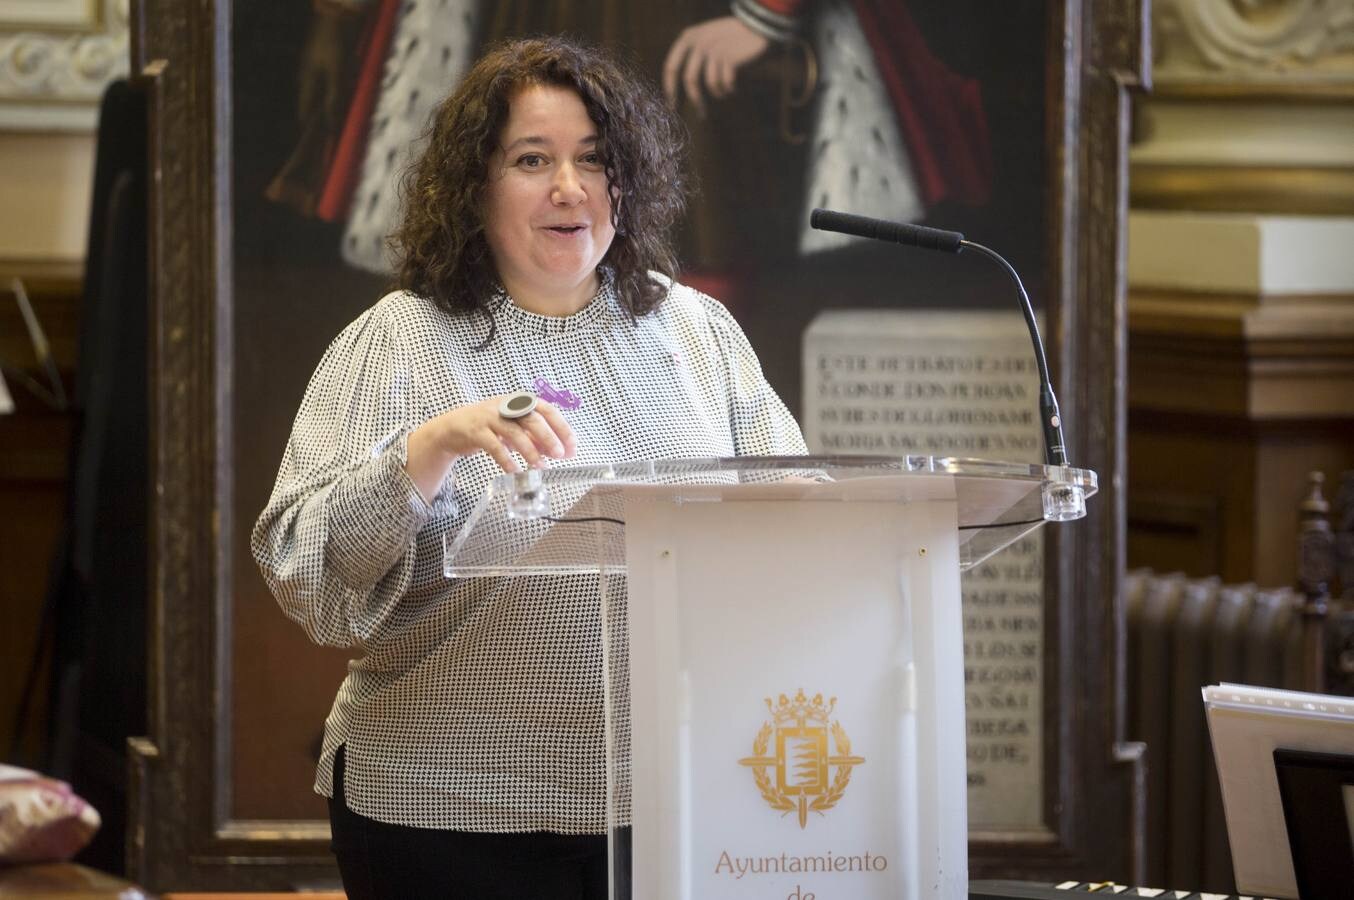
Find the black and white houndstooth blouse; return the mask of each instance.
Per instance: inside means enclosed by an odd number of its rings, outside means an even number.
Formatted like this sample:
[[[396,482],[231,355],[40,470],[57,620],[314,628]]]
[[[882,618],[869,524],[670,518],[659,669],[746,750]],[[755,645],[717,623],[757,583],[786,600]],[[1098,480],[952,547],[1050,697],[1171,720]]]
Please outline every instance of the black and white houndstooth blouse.
[[[328,718],[315,790],[330,797],[333,754],[345,744],[347,802],[353,811],[383,822],[469,831],[595,833],[605,830],[605,784],[598,578],[584,575],[449,580],[442,575],[443,536],[457,528],[499,469],[485,453],[462,458],[432,504],[426,503],[403,470],[406,432],[449,408],[531,387],[538,376],[580,397],[580,407],[564,413],[577,437],[577,455],[565,464],[597,464],[638,459],[806,453],[798,425],[766,381],[745,335],[722,305],[690,288],[674,284],[660,308],[632,323],[607,281],[591,304],[569,317],[546,317],[523,310],[501,294],[492,304],[497,337],[481,348],[489,329],[485,316],[450,316],[426,300],[403,291],[388,295],[346,328],[328,348],[305,392],[271,497],[252,534],[253,553],[284,612],[320,644],[359,648]]]

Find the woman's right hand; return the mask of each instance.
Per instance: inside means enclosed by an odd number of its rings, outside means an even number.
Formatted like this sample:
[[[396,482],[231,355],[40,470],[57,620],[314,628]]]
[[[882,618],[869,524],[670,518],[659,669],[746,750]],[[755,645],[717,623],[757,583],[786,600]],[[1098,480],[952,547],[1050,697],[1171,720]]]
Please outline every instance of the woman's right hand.
[[[458,458],[482,451],[488,453],[506,473],[521,471],[510,451],[515,451],[533,468],[545,467],[547,457],[562,459],[572,457],[577,449],[572,430],[556,406],[539,399],[533,412],[522,418],[508,419],[498,414],[503,397],[492,397],[482,401],[452,409],[424,423],[409,434],[405,469],[426,500],[435,496],[452,465]]]

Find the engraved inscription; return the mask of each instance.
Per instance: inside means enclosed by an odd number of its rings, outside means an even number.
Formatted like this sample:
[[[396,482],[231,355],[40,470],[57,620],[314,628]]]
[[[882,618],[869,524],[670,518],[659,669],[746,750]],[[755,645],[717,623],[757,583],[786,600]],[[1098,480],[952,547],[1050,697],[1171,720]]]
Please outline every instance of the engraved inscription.
[[[939,313],[927,311],[835,311],[822,314],[805,334],[804,430],[812,453],[957,456],[1026,463],[1041,463],[1043,451],[1037,411],[1038,383],[1028,333],[1019,313],[991,312]],[[1038,530],[962,575],[970,828],[976,830],[1037,828],[1043,823],[1042,768],[1043,540]]]

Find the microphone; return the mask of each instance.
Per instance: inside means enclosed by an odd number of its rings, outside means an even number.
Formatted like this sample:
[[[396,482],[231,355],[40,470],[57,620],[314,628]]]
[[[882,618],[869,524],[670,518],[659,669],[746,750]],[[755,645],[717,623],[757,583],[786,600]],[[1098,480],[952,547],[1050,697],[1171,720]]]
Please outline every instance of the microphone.
[[[822,230],[953,253],[957,253],[963,248],[964,236],[960,233],[906,223],[900,223],[819,208],[813,210],[810,217],[811,228]]]
[[[957,254],[965,249],[970,249],[992,260],[1006,271],[1018,290],[1022,310],[1031,338],[1040,381],[1040,410],[1046,462],[1050,466],[1069,467],[1062,427],[1062,420],[1048,369],[1044,345],[1040,336],[1033,308],[1019,275],[1011,264],[996,252],[982,245],[965,239],[962,233],[906,223],[894,222],[819,208],[812,211],[809,224],[816,229]],[[1060,521],[1080,518],[1085,515],[1085,494],[1078,486],[1059,486],[1050,492],[1046,483],[1044,497],[1045,518]]]

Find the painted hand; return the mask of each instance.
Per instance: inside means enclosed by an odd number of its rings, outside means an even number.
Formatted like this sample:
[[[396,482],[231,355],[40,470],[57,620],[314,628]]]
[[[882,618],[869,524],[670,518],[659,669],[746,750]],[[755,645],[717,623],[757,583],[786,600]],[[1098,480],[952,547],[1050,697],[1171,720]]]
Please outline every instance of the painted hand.
[[[663,87],[669,102],[677,106],[683,92],[702,117],[705,113],[705,94],[718,100],[733,93],[738,69],[764,54],[770,43],[769,39],[755,31],[732,15],[711,20],[683,29],[669,50],[663,68]]]

